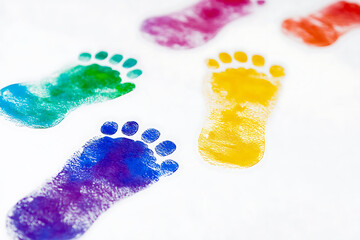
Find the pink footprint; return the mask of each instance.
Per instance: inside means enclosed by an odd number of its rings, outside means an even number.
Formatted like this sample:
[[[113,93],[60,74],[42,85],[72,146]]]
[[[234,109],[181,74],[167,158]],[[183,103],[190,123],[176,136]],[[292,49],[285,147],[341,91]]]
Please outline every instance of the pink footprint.
[[[150,18],[144,21],[142,25],[141,30],[146,34],[154,41],[163,46],[176,49],[188,49],[197,47],[202,45],[216,36],[216,35],[225,25],[234,20],[250,13],[251,8],[253,4],[250,0],[203,0],[198,3],[181,11],[170,14],[165,16]],[[256,3],[260,5],[265,4],[265,0],[260,0]]]

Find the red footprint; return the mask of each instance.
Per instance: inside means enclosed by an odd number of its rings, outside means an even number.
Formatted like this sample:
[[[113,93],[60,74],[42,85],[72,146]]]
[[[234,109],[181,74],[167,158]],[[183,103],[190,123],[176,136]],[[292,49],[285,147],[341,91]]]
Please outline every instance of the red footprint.
[[[293,19],[288,19],[283,22],[282,27],[285,33],[301,38],[306,44],[322,47],[331,45],[342,35],[352,29],[360,26],[360,5],[355,3],[340,1],[329,6],[315,13],[303,18]]]

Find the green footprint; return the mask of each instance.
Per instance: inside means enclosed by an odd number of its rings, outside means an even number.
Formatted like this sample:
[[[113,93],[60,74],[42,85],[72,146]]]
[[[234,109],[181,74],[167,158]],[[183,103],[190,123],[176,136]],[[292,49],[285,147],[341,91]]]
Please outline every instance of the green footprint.
[[[123,56],[119,54],[113,55],[106,64],[105,61],[108,57],[108,52],[100,51],[94,57],[97,62],[101,61],[102,65],[94,63],[87,65],[78,65],[39,82],[29,84],[23,83],[10,85],[0,90],[0,113],[4,115],[11,120],[26,126],[36,128],[47,128],[52,127],[60,123],[70,112],[83,105],[98,103],[116,98],[135,90],[135,84],[131,82],[122,83],[120,72],[114,69],[123,61]],[[137,59],[129,58],[121,64],[123,69],[127,71],[126,77],[133,80],[142,74],[141,70],[132,68],[137,64]],[[90,61],[92,57],[90,53],[80,53],[79,60],[85,63]]]

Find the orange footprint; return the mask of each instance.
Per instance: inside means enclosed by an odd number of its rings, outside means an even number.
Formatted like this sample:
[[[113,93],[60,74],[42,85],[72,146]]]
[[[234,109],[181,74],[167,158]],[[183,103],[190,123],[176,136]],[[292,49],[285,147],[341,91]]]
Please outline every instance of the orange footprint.
[[[277,95],[281,84],[281,80],[285,75],[282,66],[272,65],[269,70],[270,76],[252,68],[243,68],[245,67],[231,68],[225,65],[220,66],[218,61],[211,59],[207,62],[208,67],[213,69],[211,79],[208,81],[209,85],[208,94],[209,115],[202,130],[198,141],[200,153],[205,160],[213,164],[245,168],[253,166],[261,160],[264,154],[265,146],[265,126],[272,109],[276,103]],[[259,55],[252,56],[252,63],[257,70],[265,65],[265,59]],[[241,65],[245,64],[248,59],[247,55],[241,51],[234,54],[234,59]],[[226,53],[219,53],[220,62],[227,64],[233,61],[232,57]],[[223,71],[215,70],[221,67],[225,68]]]
[[[360,27],[360,6],[359,4],[340,1],[329,6],[315,13],[303,18],[295,19],[288,19],[283,22],[282,27],[285,33],[289,34],[302,39],[302,41],[310,45],[319,46],[319,47],[331,45],[342,35],[353,28]]]

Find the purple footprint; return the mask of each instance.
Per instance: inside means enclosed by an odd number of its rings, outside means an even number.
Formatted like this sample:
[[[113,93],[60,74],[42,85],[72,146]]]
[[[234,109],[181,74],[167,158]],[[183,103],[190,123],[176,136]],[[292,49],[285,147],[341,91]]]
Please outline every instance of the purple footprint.
[[[113,138],[107,136],[95,138],[86,143],[82,150],[74,154],[58,175],[37,190],[18,202],[9,213],[7,221],[7,227],[13,239],[26,240],[61,240],[77,238],[84,234],[99,216],[119,200],[132,195],[158,181],[161,177],[170,175],[178,169],[178,164],[172,160],[165,160],[160,164],[156,163],[156,159],[152,150],[148,148],[148,144],[157,141],[161,133],[155,129],[148,129],[141,134],[142,141],[136,141],[125,137]],[[163,141],[154,148],[158,156],[164,157],[173,153],[176,149],[176,145],[170,141]],[[138,130],[138,124],[134,122],[128,122],[120,129],[124,135],[133,136]],[[105,122],[101,128],[102,134],[113,135],[118,131],[118,125],[114,122]]]

